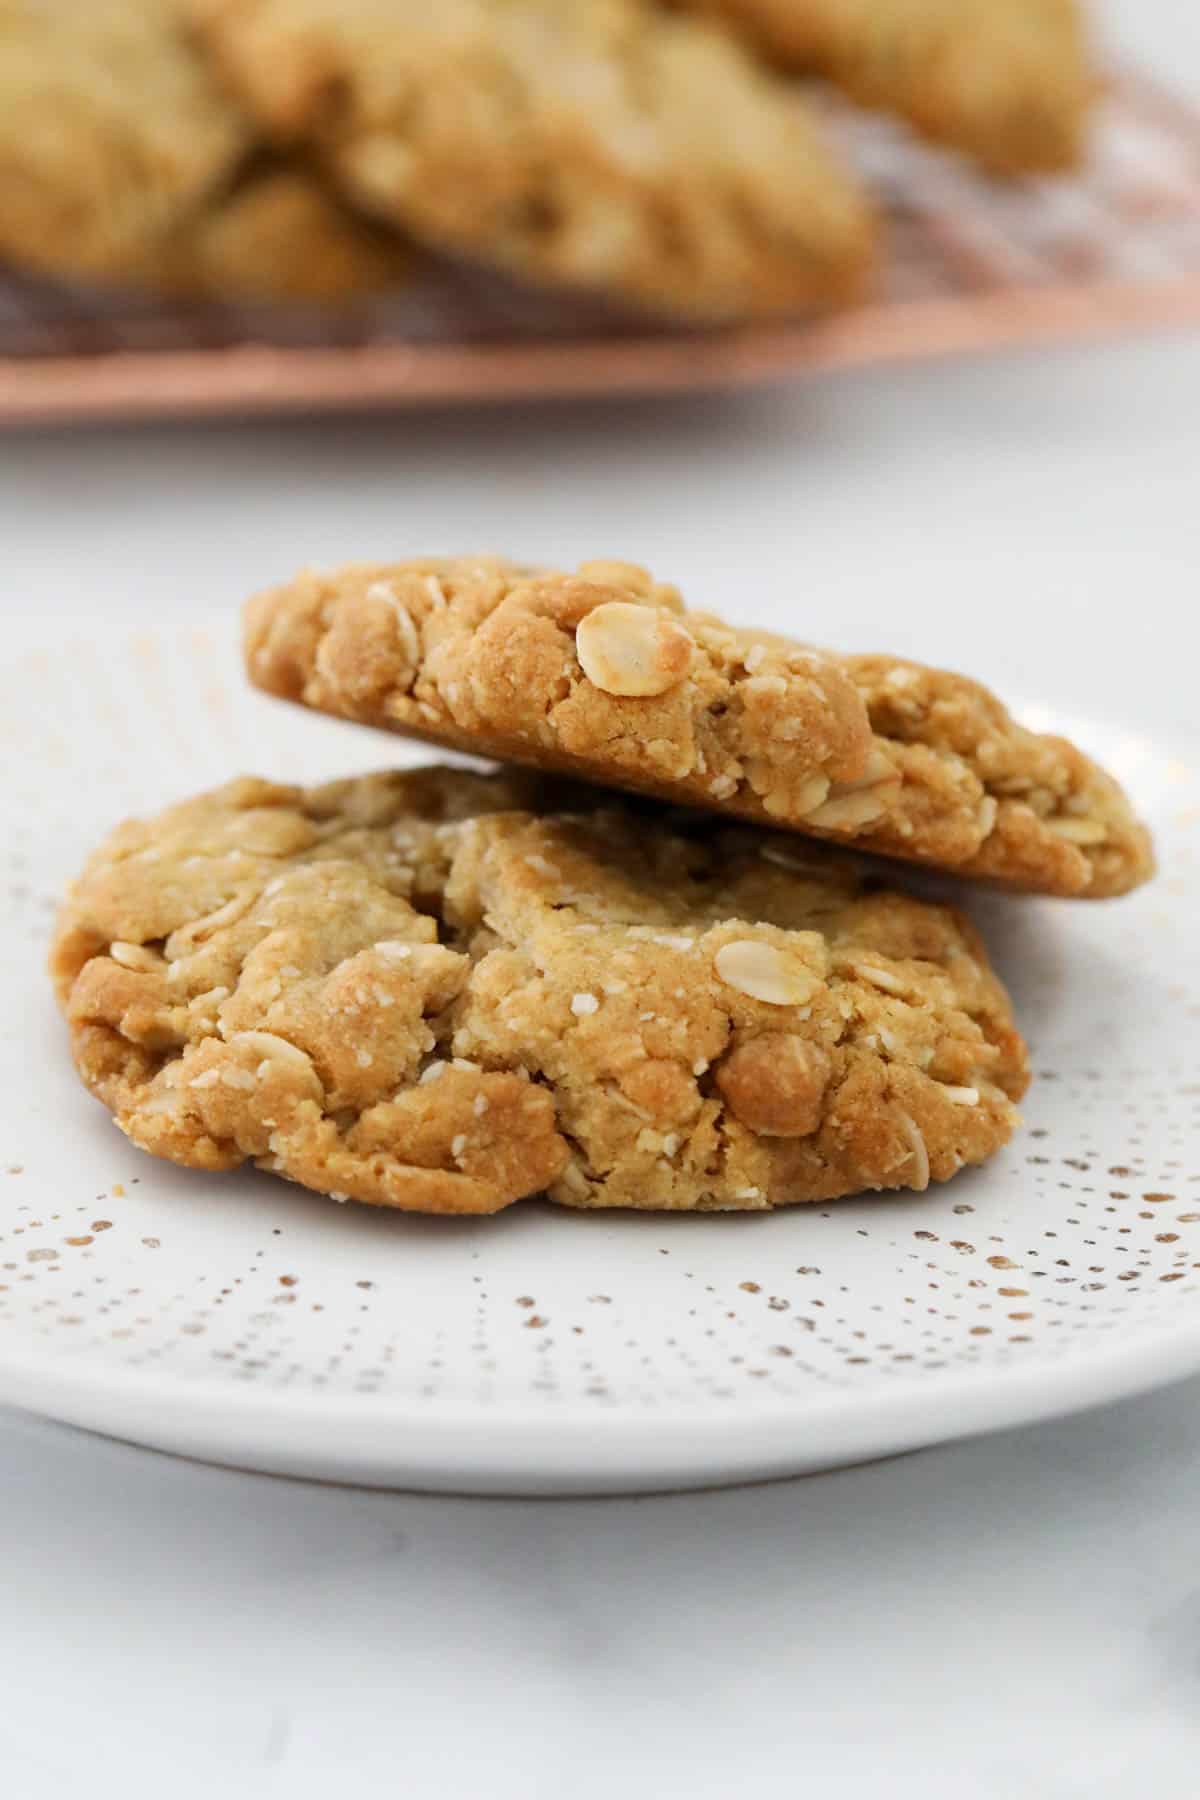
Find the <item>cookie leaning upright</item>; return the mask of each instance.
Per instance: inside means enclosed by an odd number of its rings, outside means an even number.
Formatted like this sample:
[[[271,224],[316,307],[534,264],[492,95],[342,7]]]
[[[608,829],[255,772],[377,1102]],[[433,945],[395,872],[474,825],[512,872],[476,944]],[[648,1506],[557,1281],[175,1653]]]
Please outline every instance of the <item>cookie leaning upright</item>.
[[[664,15],[637,0],[261,0],[191,0],[197,25],[232,84],[276,141],[309,143],[356,201],[427,242],[540,281],[582,286],[678,314],[719,318],[839,304],[857,295],[873,255],[872,209],[853,177],[824,146],[797,96],[713,27]]]
[[[837,855],[739,827],[717,832],[700,813],[670,825],[660,809],[622,805],[591,789],[563,795],[544,781],[430,769],[303,790],[247,779],[118,830],[91,859],[60,913],[51,964],[81,1078],[137,1146],[175,1162],[214,1171],[249,1162],[336,1197],[414,1211],[490,1213],[540,1190],[568,1206],[757,1211],[869,1189],[923,1188],[987,1157],[1010,1137],[1027,1077],[1025,1050],[976,933],[955,911],[882,891]]]
[[[245,667],[258,687],[316,709],[465,750],[761,821],[1029,891],[1098,898],[1126,893],[1154,872],[1151,843],[1116,781],[1069,742],[1021,728],[995,696],[973,681],[892,656],[839,655],[726,624],[711,614],[686,611],[678,592],[631,564],[592,561],[572,575],[489,559],[460,558],[349,566],[329,574],[309,573],[252,599],[245,613]]]
[[[0,0],[0,256],[53,273],[108,275],[131,252],[169,228],[222,181],[250,142],[250,125],[184,35],[176,0]]]

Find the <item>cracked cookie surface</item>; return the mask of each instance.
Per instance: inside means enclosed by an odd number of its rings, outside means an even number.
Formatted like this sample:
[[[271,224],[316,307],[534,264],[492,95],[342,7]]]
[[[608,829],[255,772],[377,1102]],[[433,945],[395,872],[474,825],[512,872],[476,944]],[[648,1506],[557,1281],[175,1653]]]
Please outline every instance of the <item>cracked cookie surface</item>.
[[[245,614],[245,662],[251,679],[267,691],[330,713],[510,762],[532,765],[743,817],[1030,891],[1095,898],[1126,893],[1154,872],[1150,840],[1114,779],[1066,740],[1023,729],[988,690],[966,678],[894,657],[831,654],[685,610],[678,592],[630,563],[590,562],[571,575],[481,557],[348,566],[328,574],[307,573],[250,601]]]
[[[751,1211],[871,1189],[922,1188],[988,1156],[1010,1136],[1027,1079],[1025,1049],[974,929],[957,912],[886,891],[833,851],[742,827],[724,827],[517,776],[426,769],[302,790],[248,778],[116,831],[92,858],[62,907],[50,964],[82,1078],[136,1145],[179,1163],[217,1171],[248,1161],[338,1198],[431,1213],[489,1213],[539,1191],[569,1206]]]
[[[661,311],[715,319],[842,304],[858,295],[874,256],[873,210],[855,178],[826,146],[799,98],[717,29],[627,0],[244,0],[192,0],[197,25],[232,85],[275,141],[311,145],[353,198],[423,241],[543,282],[599,290]]]

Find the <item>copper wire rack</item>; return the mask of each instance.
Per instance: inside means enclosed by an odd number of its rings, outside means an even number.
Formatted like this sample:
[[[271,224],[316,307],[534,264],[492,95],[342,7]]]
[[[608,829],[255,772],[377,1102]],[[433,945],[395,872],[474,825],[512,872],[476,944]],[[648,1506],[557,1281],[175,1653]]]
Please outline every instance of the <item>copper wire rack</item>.
[[[830,125],[881,201],[889,237],[876,292],[867,303],[830,319],[708,330],[659,328],[591,302],[528,290],[492,276],[432,259],[406,289],[341,311],[166,301],[51,283],[0,267],[0,424],[284,412],[711,388],[765,381],[811,372],[1200,323],[1200,111],[1134,72],[1112,78],[1087,168],[1073,178],[1011,185],[992,182],[953,157],[917,143],[883,120],[829,105]]]

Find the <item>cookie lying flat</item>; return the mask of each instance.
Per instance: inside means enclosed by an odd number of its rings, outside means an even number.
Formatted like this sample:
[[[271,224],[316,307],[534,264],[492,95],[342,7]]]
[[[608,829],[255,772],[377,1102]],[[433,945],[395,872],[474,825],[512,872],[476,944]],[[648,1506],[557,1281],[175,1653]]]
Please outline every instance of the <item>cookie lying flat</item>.
[[[1074,0],[672,0],[688,10],[718,16],[740,30],[751,44],[785,69],[828,76],[862,105],[897,113],[929,137],[960,149],[998,173],[1015,175],[1072,168],[1081,160],[1090,112],[1099,84],[1091,66],[1081,6]]]
[[[415,1211],[489,1213],[539,1190],[570,1206],[751,1210],[877,1188],[921,1188],[989,1155],[1011,1134],[1026,1081],[1025,1050],[975,932],[956,912],[876,889],[832,853],[737,827],[717,835],[699,814],[690,834],[576,789],[567,812],[529,811],[529,801],[554,797],[543,784],[436,769],[345,782],[309,791],[246,779],[117,832],[90,861],[60,916],[51,963],[81,1076],[135,1144],[177,1162],[216,1171],[248,1161],[334,1196]]]
[[[357,202],[398,224],[417,238],[537,280],[601,290],[670,312],[715,318],[838,304],[858,294],[873,255],[872,211],[855,181],[825,148],[797,98],[715,29],[663,15],[635,0],[326,0],[192,0],[197,23],[231,81],[267,130],[283,142],[311,142]]]
[[[246,667],[257,686],[317,709],[470,751],[735,814],[1030,891],[1099,897],[1124,893],[1154,872],[1150,841],[1114,780],[1065,740],[1035,735],[1015,723],[998,700],[973,681],[888,656],[835,656],[683,610],[679,594],[630,564],[588,562],[573,576],[484,558],[350,566],[330,574],[308,573],[249,602],[245,623]]]
[[[392,290],[407,284],[416,263],[413,250],[397,233],[347,208],[320,180],[305,170],[285,166],[252,173],[170,231],[121,259],[110,271],[116,278],[186,297],[325,303]]]
[[[0,0],[0,256],[55,274],[107,275],[130,250],[161,234],[213,189],[233,167],[249,142],[250,128],[213,73],[182,35],[178,0]]]

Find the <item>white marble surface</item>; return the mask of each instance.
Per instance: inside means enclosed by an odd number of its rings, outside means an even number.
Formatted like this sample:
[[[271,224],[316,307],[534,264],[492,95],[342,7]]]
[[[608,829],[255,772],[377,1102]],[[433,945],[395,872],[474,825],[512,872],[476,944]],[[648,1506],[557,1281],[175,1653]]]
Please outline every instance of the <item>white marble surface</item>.
[[[715,1796],[800,1792],[869,1800],[1068,1800],[1191,1800],[1200,1748],[1200,1578],[1190,1546],[1200,1494],[1200,1383],[1107,1412],[822,1479],[730,1493],[624,1502],[499,1503],[354,1493],[206,1470],[19,1417],[0,1414],[0,1790],[18,1800],[63,1796],[323,1796],[337,1783],[365,1796]],[[1151,691],[1164,733],[1194,727],[1200,344],[1196,338],[837,379],[740,400],[298,426],[57,434],[0,443],[3,609],[141,614],[223,605],[297,561],[467,544],[563,558],[608,552],[642,558],[750,613],[860,645],[874,641],[988,669],[1000,684],[1030,692],[1044,662],[1067,703],[1136,719]],[[1200,22],[1175,0],[1110,5],[1115,30],[1168,71],[1200,88]],[[1087,647],[1095,632],[1127,634],[1126,680],[1096,681]]]
[[[15,1800],[76,1792],[176,1796],[464,1795],[536,1800],[817,1793],[831,1800],[1009,1800],[1017,1794],[1100,1800],[1188,1800],[1196,1793],[1200,1611],[1192,1543],[1200,1473],[1200,1388],[1193,1386],[1092,1417],[804,1482],[677,1498],[536,1504],[354,1493],[209,1470],[14,1418],[3,1435],[4,1632],[0,1632],[0,1756]]]

